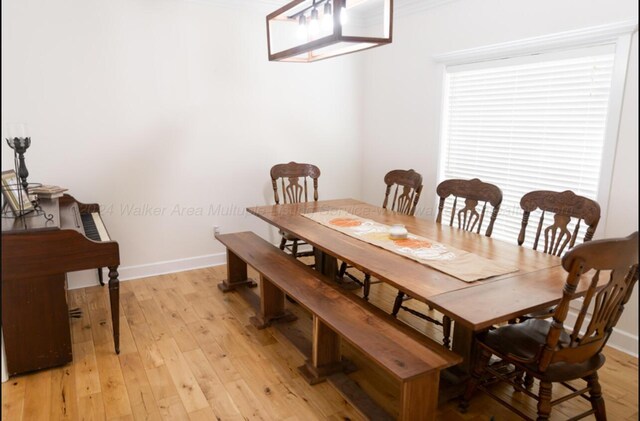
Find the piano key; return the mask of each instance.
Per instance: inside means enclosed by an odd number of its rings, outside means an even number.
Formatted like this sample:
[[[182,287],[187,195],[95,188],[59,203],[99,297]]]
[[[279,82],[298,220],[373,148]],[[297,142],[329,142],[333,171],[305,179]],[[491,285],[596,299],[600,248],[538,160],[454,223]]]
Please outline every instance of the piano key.
[[[110,241],[110,238],[104,225],[99,213],[95,212],[91,214],[101,241]]]

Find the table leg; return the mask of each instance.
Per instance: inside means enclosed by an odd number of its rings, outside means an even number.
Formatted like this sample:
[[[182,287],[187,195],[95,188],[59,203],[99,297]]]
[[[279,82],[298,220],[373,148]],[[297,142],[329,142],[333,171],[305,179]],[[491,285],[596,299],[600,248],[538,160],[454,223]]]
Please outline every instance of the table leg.
[[[305,379],[311,384],[316,384],[326,380],[326,376],[342,371],[344,366],[341,359],[341,353],[340,346],[341,340],[340,336],[320,320],[317,316],[313,315],[313,323],[312,354],[311,359],[298,369]]]
[[[463,362],[456,367],[465,373],[469,373],[471,368],[471,363],[473,356],[473,331],[459,323],[454,323],[452,350],[464,358]]]
[[[314,247],[314,253],[316,270],[318,270],[330,279],[335,280],[335,282],[345,289],[351,290],[360,288],[360,285],[355,282],[349,281],[351,280],[346,281],[341,277],[339,275],[339,271],[337,262],[337,258]]]
[[[112,321],[114,345],[116,354],[120,353],[119,344],[119,281],[118,277],[117,266],[109,266],[109,280],[108,284],[110,301],[110,305]]]
[[[225,293],[231,291],[240,286],[256,287],[257,285],[253,279],[248,278],[247,271],[247,264],[230,250],[227,249],[227,278],[218,284],[218,288]]]
[[[400,411],[399,420],[405,420],[426,421],[435,420],[438,402],[439,379],[440,375],[439,370],[435,370],[418,377],[409,380],[401,384]]]
[[[250,318],[250,322],[258,329],[263,329],[269,326],[274,322],[282,322],[295,321],[297,317],[285,309],[285,294],[263,275],[260,275],[260,312],[255,316]]]
[[[336,279],[338,272],[337,259],[334,257],[316,248],[313,248],[316,265],[316,270],[317,270],[331,279]]]

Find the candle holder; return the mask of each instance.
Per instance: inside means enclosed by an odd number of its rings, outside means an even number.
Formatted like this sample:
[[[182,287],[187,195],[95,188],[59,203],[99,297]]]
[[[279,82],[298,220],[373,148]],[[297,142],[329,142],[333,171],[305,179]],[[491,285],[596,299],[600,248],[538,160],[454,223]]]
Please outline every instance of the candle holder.
[[[24,155],[31,144],[31,137],[12,137],[6,139],[7,143],[14,151],[14,162],[17,174],[25,191],[28,195],[28,183],[27,179],[29,174],[25,161]]]
[[[26,124],[8,124],[5,128],[5,138],[8,145],[14,152],[14,170],[4,171],[2,174],[2,192],[5,199],[2,209],[2,218],[20,218],[26,230],[27,224],[25,217],[32,217],[43,216],[47,221],[52,222],[54,218],[52,214],[48,214],[40,207],[37,199],[30,196],[29,193],[30,188],[41,186],[41,183],[28,183],[29,172],[26,165],[25,158],[25,154],[31,144],[31,138],[28,134]]]

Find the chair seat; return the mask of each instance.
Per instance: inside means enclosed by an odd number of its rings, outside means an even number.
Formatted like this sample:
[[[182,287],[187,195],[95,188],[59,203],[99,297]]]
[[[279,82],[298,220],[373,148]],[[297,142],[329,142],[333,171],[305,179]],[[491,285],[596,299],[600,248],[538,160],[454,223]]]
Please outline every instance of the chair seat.
[[[547,308],[530,313],[527,314],[518,318],[522,321],[523,321],[534,318],[541,319],[548,318],[552,317],[554,312],[556,308],[554,307],[547,307]]]
[[[507,325],[488,332],[482,342],[498,354],[506,357],[510,354],[523,359],[534,359],[539,349],[545,344],[551,323],[547,320],[531,319],[522,323]],[[598,370],[605,363],[605,357],[599,353],[580,363],[571,363],[557,362],[550,365],[545,372],[540,372],[536,363],[523,364],[527,370],[535,377],[544,381],[555,382],[567,381],[584,377]],[[559,346],[567,346],[570,342],[570,338],[566,331],[562,331],[559,341]]]

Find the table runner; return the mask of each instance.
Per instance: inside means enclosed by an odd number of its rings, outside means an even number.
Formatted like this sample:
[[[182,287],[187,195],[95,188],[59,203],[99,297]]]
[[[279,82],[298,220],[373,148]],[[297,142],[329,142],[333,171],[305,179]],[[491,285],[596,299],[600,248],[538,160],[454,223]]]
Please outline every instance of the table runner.
[[[388,234],[389,226],[336,209],[328,211],[303,214],[301,215],[329,228],[336,230],[352,237],[414,260],[457,278],[465,282],[471,282],[518,271],[517,268],[433,241],[427,238],[411,234],[406,239],[392,240]]]

